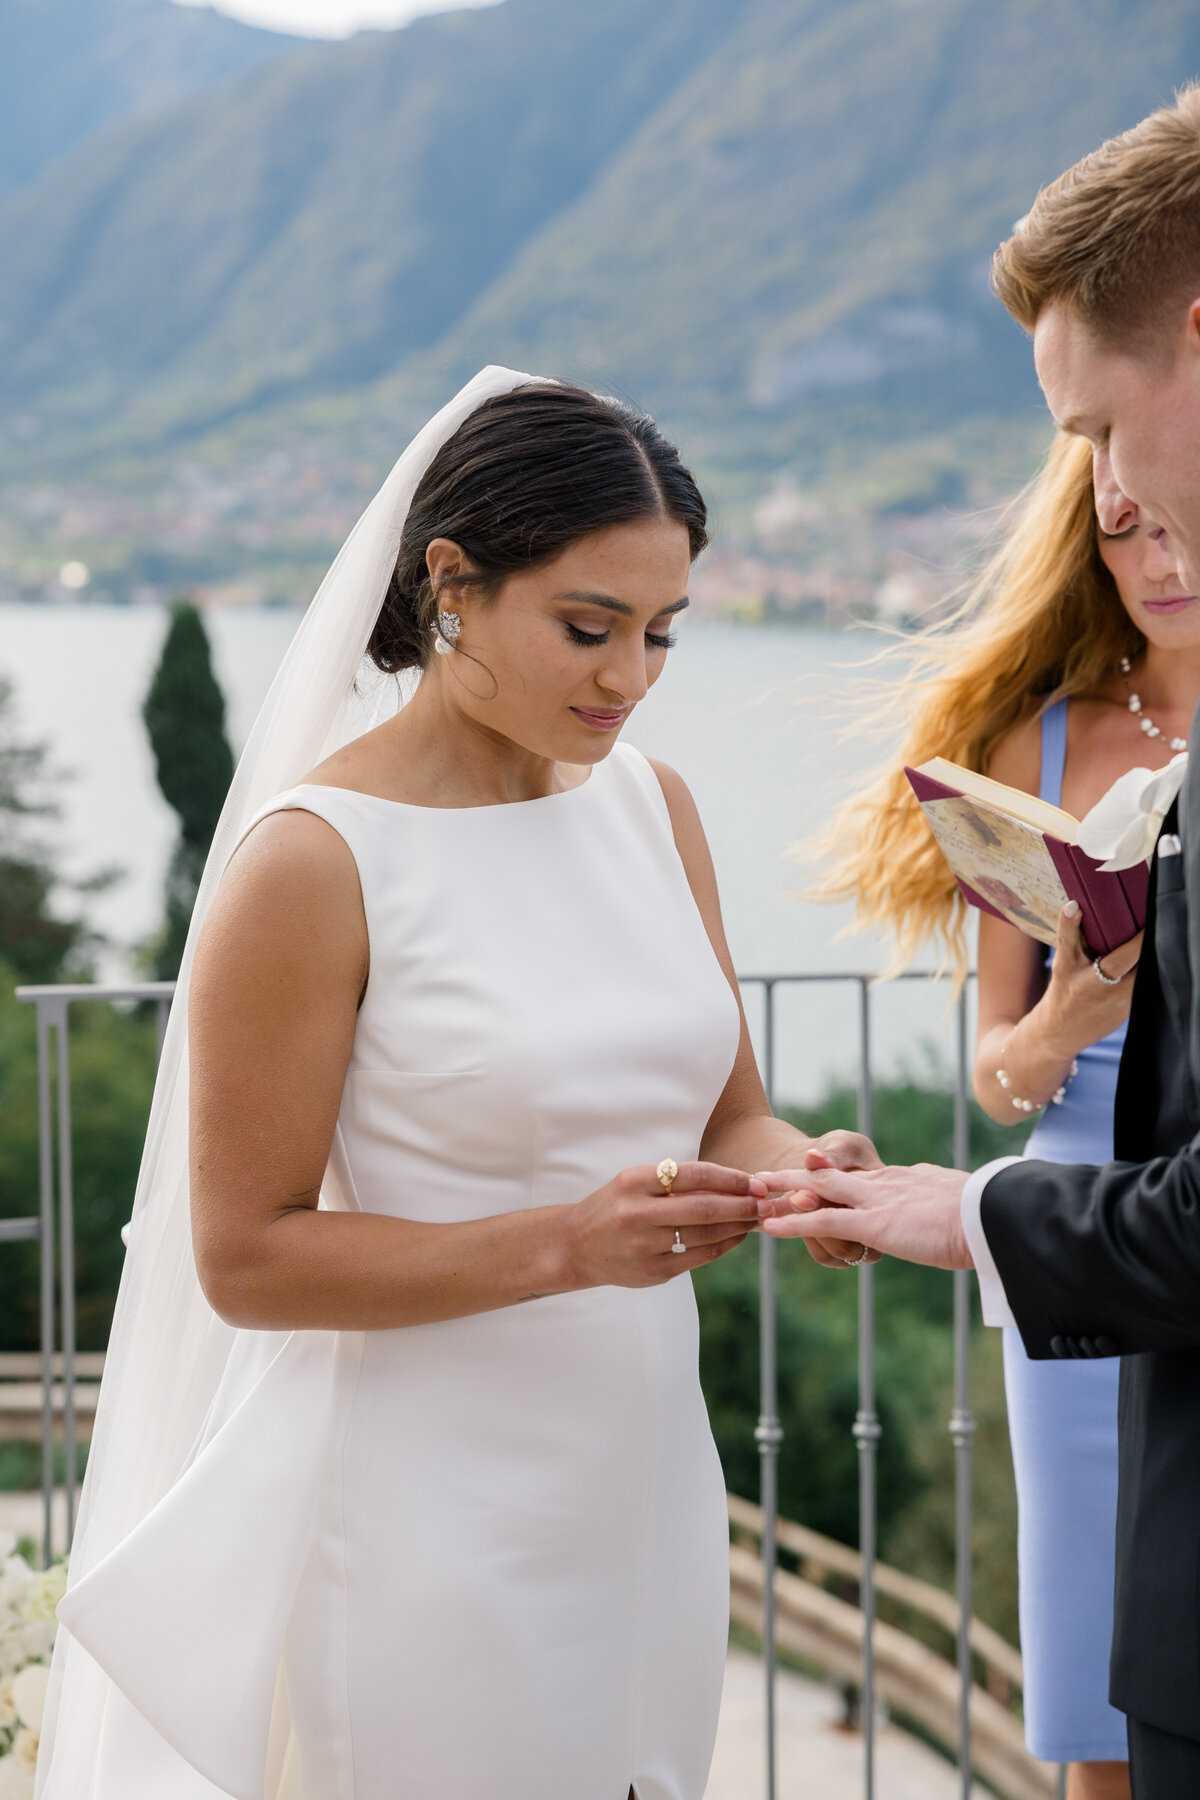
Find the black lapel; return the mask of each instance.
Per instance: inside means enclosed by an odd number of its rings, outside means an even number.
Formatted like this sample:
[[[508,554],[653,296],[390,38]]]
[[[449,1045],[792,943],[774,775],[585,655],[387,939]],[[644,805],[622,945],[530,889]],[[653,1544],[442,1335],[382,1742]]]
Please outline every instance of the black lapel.
[[[1190,1021],[1189,1042],[1189,1061],[1195,1087],[1200,1068],[1200,1018],[1194,1005],[1196,971],[1200,968],[1200,780],[1195,777],[1200,764],[1200,705],[1193,717],[1190,736],[1188,769],[1177,803],[1178,828],[1184,862],[1184,887],[1187,904],[1187,941],[1191,991],[1187,997]]]

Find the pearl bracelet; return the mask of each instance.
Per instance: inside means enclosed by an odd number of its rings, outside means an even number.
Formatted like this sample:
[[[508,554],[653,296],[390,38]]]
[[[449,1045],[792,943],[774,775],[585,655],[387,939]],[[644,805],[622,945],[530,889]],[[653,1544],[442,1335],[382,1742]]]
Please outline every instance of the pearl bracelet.
[[[1035,1102],[1010,1094],[1011,1080],[1004,1065],[1013,1032],[1003,1047],[1001,1065],[996,1072],[996,1077],[1001,1087],[1009,1094],[1010,1102],[1014,1109],[1025,1114],[1030,1114],[1049,1105],[1061,1105],[1065,1098],[1068,1087],[1078,1072],[1078,1060],[1072,1060],[1066,1079],[1047,1102]]]

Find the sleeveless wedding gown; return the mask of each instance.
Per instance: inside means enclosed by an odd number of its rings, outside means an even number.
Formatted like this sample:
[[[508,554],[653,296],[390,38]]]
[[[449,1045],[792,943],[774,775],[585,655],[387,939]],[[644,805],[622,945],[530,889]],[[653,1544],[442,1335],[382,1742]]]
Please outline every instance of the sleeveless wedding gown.
[[[80,1617],[122,1597],[145,1620],[177,1570],[186,1532],[225,1530],[257,1637],[262,1611],[281,1615],[282,1673],[304,1800],[627,1800],[702,1800],[716,1726],[727,1628],[728,1562],[723,1481],[698,1381],[696,1308],[689,1278],[648,1289],[601,1288],[539,1299],[460,1320],[368,1333],[245,1334],[244,1362],[266,1373],[216,1414],[184,1499],[155,1538],[155,1514],[109,1562],[120,1565],[87,1601],[105,1565],[81,1584]],[[580,1199],[629,1165],[693,1159],[737,1052],[738,1013],[687,884],[658,779],[639,753],[619,744],[579,788],[526,803],[431,810],[324,786],[296,787],[261,810],[307,809],[338,831],[358,865],[371,958],[330,1166],[345,1206],[443,1224]],[[167,1740],[209,1776],[202,1781],[171,1753],[145,1791],[165,1800],[247,1792],[212,1784],[263,1756],[252,1736],[217,1753],[177,1675],[148,1665],[172,1650],[129,1629],[100,1659]],[[198,1665],[220,1659],[189,1644],[189,1667],[217,1721],[216,1687],[229,1684],[229,1707],[258,1718],[274,1651],[247,1656],[245,1674]],[[217,1614],[210,1578],[179,1604]]]

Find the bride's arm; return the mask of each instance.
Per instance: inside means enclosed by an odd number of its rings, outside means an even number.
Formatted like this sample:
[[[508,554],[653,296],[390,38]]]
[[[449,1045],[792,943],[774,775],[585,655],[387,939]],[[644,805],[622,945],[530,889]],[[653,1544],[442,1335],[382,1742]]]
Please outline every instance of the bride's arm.
[[[227,869],[200,936],[189,996],[192,1225],[198,1272],[209,1302],[231,1324],[262,1329],[386,1329],[488,1311],[541,1296],[599,1285],[653,1285],[717,1256],[741,1240],[757,1219],[762,1186],[737,1169],[685,1164],[669,1198],[648,1169],[627,1170],[581,1201],[442,1226],[376,1214],[316,1211],[368,973],[368,939],[355,863],[339,834],[312,814],[296,811],[271,815],[252,832]],[[688,1255],[669,1254],[676,1226],[687,1230]]]
[[[739,1047],[733,1071],[709,1122],[700,1151],[706,1159],[752,1171],[803,1168],[807,1151],[819,1147],[836,1167],[847,1168],[880,1166],[871,1141],[857,1132],[835,1131],[813,1140],[793,1126],[773,1116],[760,1077],[724,930],[714,869],[699,814],[685,782],[670,766],[651,760],[666,801],[679,854],[712,946],[737,1000],[741,1022]]]

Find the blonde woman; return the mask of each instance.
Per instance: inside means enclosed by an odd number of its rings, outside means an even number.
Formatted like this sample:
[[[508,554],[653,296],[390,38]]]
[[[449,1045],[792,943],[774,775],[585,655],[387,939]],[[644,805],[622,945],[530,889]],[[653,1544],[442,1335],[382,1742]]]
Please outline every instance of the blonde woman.
[[[1128,506],[1111,535],[1100,532],[1095,516],[1090,445],[1060,437],[1010,536],[958,618],[918,639],[900,697],[909,721],[902,756],[874,786],[846,804],[829,837],[841,849],[823,891],[856,899],[860,923],[890,928],[902,963],[933,938],[961,976],[966,968],[967,908],[920,814],[900,768],[940,754],[1081,815],[1130,767],[1163,765],[1185,742],[1200,690],[1200,599],[1182,592],[1169,545]],[[1020,1606],[1027,1740],[1034,1755],[1070,1765],[1069,1800],[1124,1800],[1130,1794],[1124,1717],[1108,1704],[1117,1476],[1117,1360],[1032,1362],[1013,1329],[1005,1334],[1006,1384],[1019,1505]],[[979,1102],[995,1120],[1016,1126],[1041,1111],[1027,1152],[1045,1161],[1098,1163],[1111,1160],[1113,1104],[1140,937],[1094,964],[1076,917],[1066,909],[1053,953],[996,916],[979,916],[979,1010],[974,1085]]]

